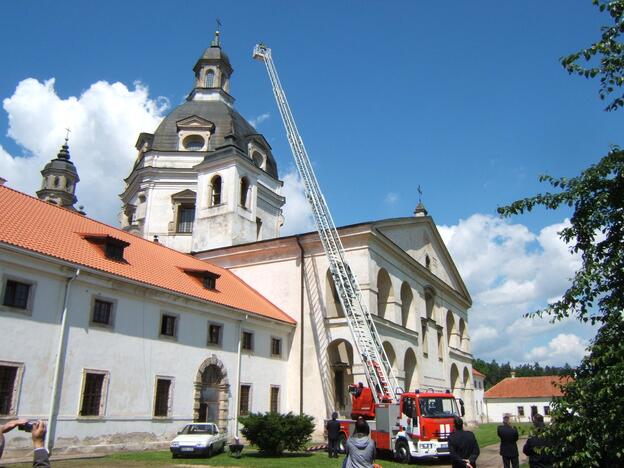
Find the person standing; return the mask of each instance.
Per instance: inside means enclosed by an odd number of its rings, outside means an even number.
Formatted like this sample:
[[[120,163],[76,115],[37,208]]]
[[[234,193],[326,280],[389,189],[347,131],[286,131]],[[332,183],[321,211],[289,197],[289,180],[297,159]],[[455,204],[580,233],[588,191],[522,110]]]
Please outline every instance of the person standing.
[[[337,413],[333,411],[331,420],[327,421],[326,426],[328,441],[328,454],[329,458],[338,458],[338,444],[340,432],[340,424],[337,420]]]
[[[510,425],[510,418],[508,414],[503,417],[503,424],[498,426],[497,433],[500,440],[500,450],[499,452],[502,458],[504,468],[519,468],[519,455],[517,446],[517,442],[519,437],[517,429]]]
[[[476,468],[476,460],[480,453],[479,447],[473,432],[463,430],[463,421],[459,416],[455,416],[454,421],[455,431],[449,436],[448,445],[453,468]]]
[[[376,449],[374,441],[369,437],[370,429],[367,422],[360,415],[355,424],[355,431],[347,441],[346,446],[346,457],[342,468],[372,468],[375,457],[375,453]]]
[[[533,418],[534,432],[532,436],[528,438],[523,448],[523,453],[529,457],[529,464],[530,468],[552,468],[553,464],[553,460],[552,457],[544,452],[544,448],[549,445],[547,439],[542,434],[544,426],[544,421],[543,416],[539,414],[535,414]]]

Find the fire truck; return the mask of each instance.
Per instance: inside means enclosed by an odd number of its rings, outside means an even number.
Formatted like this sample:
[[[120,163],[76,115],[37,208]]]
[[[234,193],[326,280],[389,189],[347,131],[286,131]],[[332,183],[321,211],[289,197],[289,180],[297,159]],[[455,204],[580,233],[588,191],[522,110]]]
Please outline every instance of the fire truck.
[[[311,208],[321,243],[328,261],[334,285],[360,358],[368,386],[361,384],[349,388],[353,402],[351,418],[362,416],[368,420],[378,449],[391,451],[397,459],[407,462],[413,457],[436,456],[448,454],[448,436],[453,429],[453,417],[459,414],[456,401],[451,393],[420,392],[406,393],[400,388],[376,327],[374,318],[367,308],[356,277],[347,263],[345,251],[325,199],[322,193],[274,64],[271,49],[259,42],[253,50],[253,58],[263,62],[266,67],[275,97],[286,131],[287,138]],[[341,421],[342,431],[342,445],[353,430],[354,420]],[[463,416],[463,403],[460,401]]]
[[[454,429],[453,418],[464,414],[464,405],[462,399],[456,400],[450,392],[434,392],[431,388],[425,391],[403,392],[392,402],[375,403],[371,389],[360,384],[349,386],[349,392],[352,398],[351,420],[340,420],[341,428],[339,442],[340,451],[344,451],[347,438],[353,432],[356,420],[360,415],[366,419],[371,429],[371,438],[375,441],[377,449],[391,452],[394,458],[401,463],[407,463],[414,458],[443,457],[449,455],[448,438]]]

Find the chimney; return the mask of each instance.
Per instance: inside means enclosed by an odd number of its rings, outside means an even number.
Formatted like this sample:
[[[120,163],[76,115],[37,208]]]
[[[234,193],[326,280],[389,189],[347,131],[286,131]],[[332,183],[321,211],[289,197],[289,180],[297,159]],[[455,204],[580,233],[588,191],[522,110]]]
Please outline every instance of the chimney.
[[[511,377],[512,379],[516,378],[515,371],[511,371]]]

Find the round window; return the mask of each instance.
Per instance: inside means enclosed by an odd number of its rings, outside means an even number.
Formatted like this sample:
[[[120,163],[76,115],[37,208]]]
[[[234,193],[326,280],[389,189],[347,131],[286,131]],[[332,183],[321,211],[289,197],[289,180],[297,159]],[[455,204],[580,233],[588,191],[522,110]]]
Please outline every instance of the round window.
[[[205,141],[203,137],[199,135],[190,135],[185,137],[183,141],[183,145],[185,149],[193,151],[199,151],[204,147]]]

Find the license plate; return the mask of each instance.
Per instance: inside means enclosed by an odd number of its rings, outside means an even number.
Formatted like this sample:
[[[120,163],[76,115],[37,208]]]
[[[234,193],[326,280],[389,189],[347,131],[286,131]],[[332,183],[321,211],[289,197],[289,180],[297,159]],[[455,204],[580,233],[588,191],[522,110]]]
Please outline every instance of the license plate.
[[[193,452],[194,450],[194,448],[192,447],[182,447],[181,450],[183,452]]]
[[[448,448],[448,444],[447,442],[443,442],[442,444],[441,442],[440,448]]]

